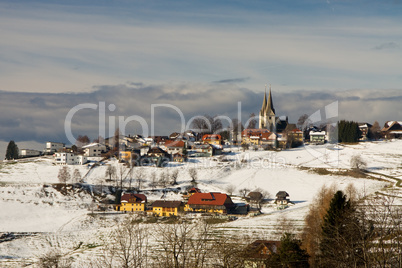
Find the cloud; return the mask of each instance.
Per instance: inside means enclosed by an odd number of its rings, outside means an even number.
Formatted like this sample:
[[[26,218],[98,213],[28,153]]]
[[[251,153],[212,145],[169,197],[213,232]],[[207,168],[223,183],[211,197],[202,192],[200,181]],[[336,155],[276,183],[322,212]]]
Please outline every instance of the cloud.
[[[132,115],[145,120],[149,135],[153,120],[156,135],[167,135],[175,131],[179,131],[181,126],[181,112],[186,123],[194,116],[207,114],[212,116],[221,115],[236,119],[238,112],[238,102],[241,102],[241,118],[244,123],[251,113],[258,114],[262,104],[263,92],[256,92],[244,87],[231,84],[201,83],[188,83],[149,85],[145,84],[141,86],[134,86],[126,84],[96,86],[92,92],[82,93],[29,93],[0,91],[0,111],[1,116],[0,140],[31,141],[42,143],[48,140],[59,141],[68,143],[64,127],[65,118],[70,109],[82,103],[90,103],[98,105],[98,109],[86,109],[78,111],[72,118],[72,131],[74,135],[88,135],[93,139],[99,135],[99,107],[104,101],[106,109],[105,136],[113,135],[115,128],[120,120],[128,120]],[[290,122],[295,123],[302,114],[312,114],[316,111],[335,101],[339,101],[339,119],[372,122],[376,120],[382,123],[388,120],[400,120],[402,116],[400,105],[402,94],[400,90],[365,90],[361,89],[325,92],[304,90],[288,92],[280,92],[274,86],[272,90],[274,105],[278,116],[284,115],[289,117]],[[143,134],[144,129],[137,119],[128,122],[125,134]],[[112,111],[108,108],[112,103],[117,108]],[[152,109],[153,105],[158,103],[159,107]]]
[[[375,50],[386,50],[399,48],[399,45],[397,43],[393,42],[387,42],[389,43],[384,43],[374,47]]]
[[[227,79],[215,81],[212,83],[241,83],[246,81],[250,79],[250,77],[245,77],[243,78],[239,78]]]

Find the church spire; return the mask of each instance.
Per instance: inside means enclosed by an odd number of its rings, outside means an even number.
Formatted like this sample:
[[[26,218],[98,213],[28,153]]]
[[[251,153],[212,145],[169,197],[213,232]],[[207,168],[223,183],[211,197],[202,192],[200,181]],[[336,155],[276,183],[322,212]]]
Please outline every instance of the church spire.
[[[265,113],[267,108],[267,100],[266,91],[267,85],[265,85],[265,91],[264,98],[261,111],[263,113]]]
[[[274,114],[275,114],[275,110],[273,106],[272,96],[271,91],[271,86],[270,84],[269,93],[268,102],[266,110],[267,113],[272,111],[273,113]]]

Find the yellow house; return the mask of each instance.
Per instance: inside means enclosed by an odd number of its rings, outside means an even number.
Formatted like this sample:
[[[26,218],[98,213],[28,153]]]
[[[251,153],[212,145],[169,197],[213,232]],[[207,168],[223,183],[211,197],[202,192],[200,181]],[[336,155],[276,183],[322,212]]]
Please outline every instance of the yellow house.
[[[131,153],[130,151],[120,151],[119,156],[120,154],[120,159],[126,162],[130,162],[132,158]]]
[[[221,135],[217,134],[205,134],[202,138],[203,143],[207,144],[216,145],[221,145],[222,143],[222,139]]]
[[[184,211],[184,206],[183,202],[179,201],[173,201],[157,200],[159,201],[155,201],[152,205],[153,208],[152,208],[154,215],[159,216],[176,216],[180,214],[180,213]]]
[[[142,194],[123,194],[121,198],[120,211],[129,212],[138,212],[145,211],[145,204],[147,200],[146,196]]]

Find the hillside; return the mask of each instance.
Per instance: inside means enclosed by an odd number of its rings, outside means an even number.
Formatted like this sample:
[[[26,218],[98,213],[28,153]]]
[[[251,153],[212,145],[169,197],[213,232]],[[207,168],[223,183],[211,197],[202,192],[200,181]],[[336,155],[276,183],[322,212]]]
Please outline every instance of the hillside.
[[[227,150],[227,155],[211,158],[193,158],[187,163],[173,163],[166,168],[146,167],[134,168],[134,178],[139,174],[145,175],[147,179],[142,189],[150,201],[159,199],[180,200],[182,191],[191,185],[188,168],[196,168],[198,177],[196,186],[204,192],[225,192],[229,184],[235,186],[233,202],[243,202],[238,191],[244,188],[251,190],[259,188],[268,192],[272,200],[278,191],[287,191],[294,204],[283,210],[278,210],[270,201],[262,207],[263,214],[255,217],[241,217],[234,221],[215,225],[218,229],[232,232],[252,234],[257,237],[274,239],[278,237],[279,222],[287,220],[294,226],[296,232],[302,227],[304,218],[315,194],[324,185],[328,186],[333,185],[342,190],[349,184],[353,184],[359,192],[367,195],[374,194],[390,194],[398,196],[397,202],[402,205],[400,183],[402,176],[402,140],[386,142],[370,142],[353,145],[321,146],[309,146],[279,152],[263,151],[241,151],[236,148]],[[88,166],[70,166],[71,170],[77,167],[82,175],[86,174],[82,188],[74,188],[66,193],[53,185],[58,183],[57,175],[60,167],[54,165],[50,158],[37,158],[16,162],[3,162],[0,166],[0,231],[4,236],[0,242],[0,261],[3,265],[34,261],[36,257],[54,245],[65,250],[72,250],[77,243],[84,241],[88,244],[100,244],[100,237],[109,231],[123,216],[122,214],[105,214],[99,218],[88,215],[97,204],[92,198],[99,200],[94,191],[101,185],[106,189],[108,183],[104,181],[107,165],[121,166],[116,160],[111,160],[90,170]],[[171,172],[175,169],[179,169],[178,185],[172,186],[172,191],[165,192],[159,187],[153,189],[147,185],[153,175],[159,178],[162,173]],[[360,155],[367,163],[367,178],[358,178],[350,169],[350,158],[355,155]],[[91,249],[73,252],[78,260],[91,257]],[[112,200],[113,196],[109,193],[105,197]],[[4,235],[11,232],[15,234]]]

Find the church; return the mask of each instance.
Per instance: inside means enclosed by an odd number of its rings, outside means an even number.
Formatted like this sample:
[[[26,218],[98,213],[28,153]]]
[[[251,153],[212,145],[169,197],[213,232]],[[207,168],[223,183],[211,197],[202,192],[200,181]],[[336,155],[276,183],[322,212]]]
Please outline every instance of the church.
[[[286,116],[286,120],[282,120],[278,117],[276,115],[273,103],[272,98],[271,86],[270,85],[268,99],[267,98],[266,89],[265,87],[265,91],[262,107],[259,114],[259,129],[267,129],[271,132],[282,132],[286,127],[288,123],[288,119]]]

